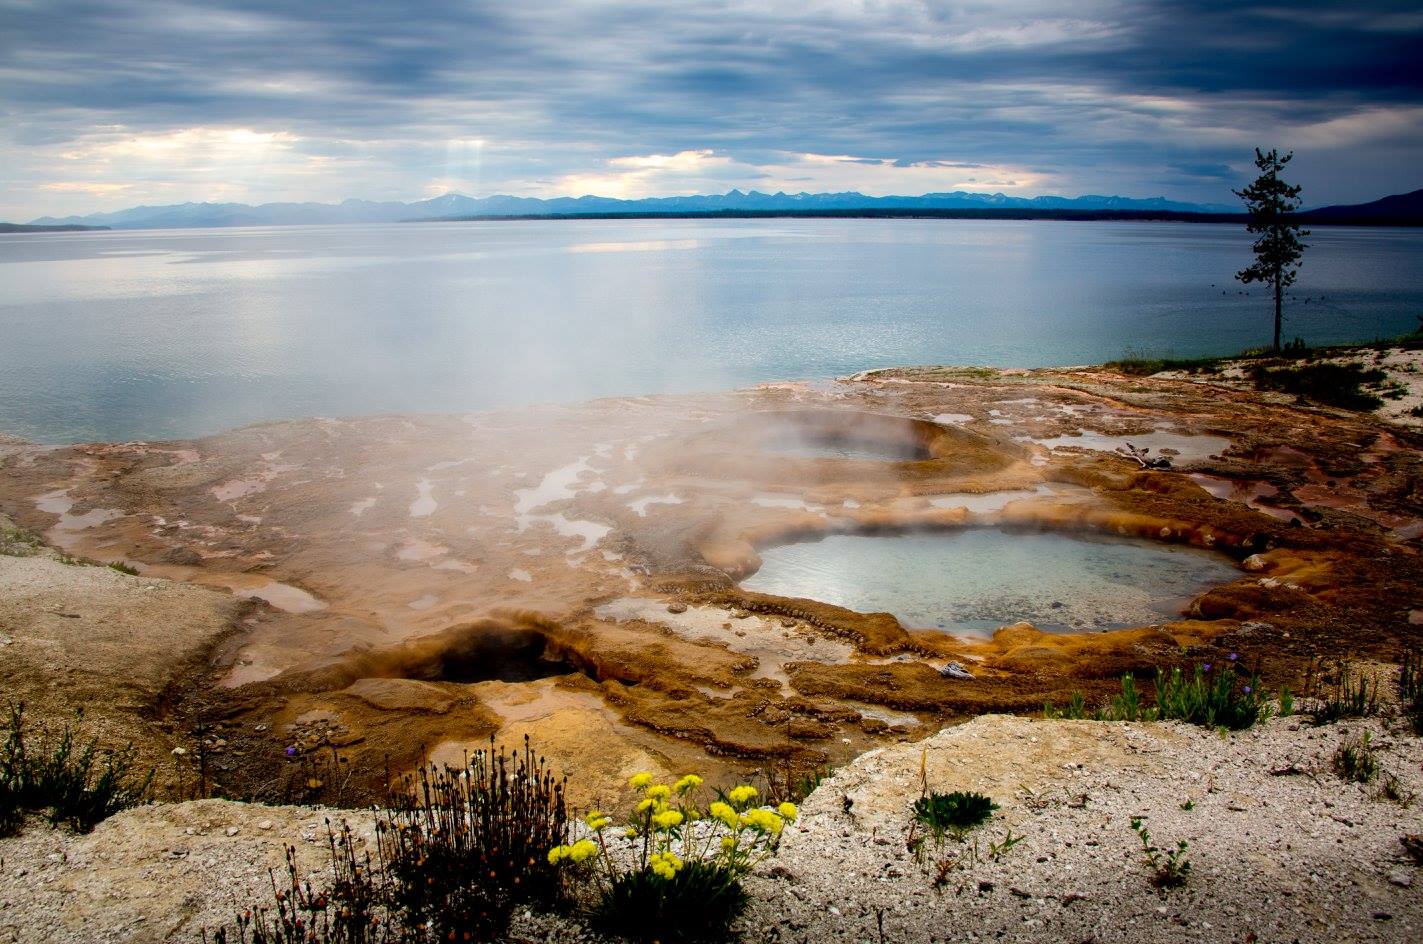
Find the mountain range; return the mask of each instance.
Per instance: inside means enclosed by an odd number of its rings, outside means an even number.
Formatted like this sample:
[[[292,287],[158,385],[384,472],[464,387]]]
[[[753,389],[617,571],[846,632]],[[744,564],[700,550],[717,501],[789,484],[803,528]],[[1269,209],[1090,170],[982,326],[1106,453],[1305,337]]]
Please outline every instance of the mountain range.
[[[1028,198],[957,191],[910,196],[871,197],[857,192],[802,194],[745,192],[734,189],[725,194],[626,199],[589,196],[546,199],[500,195],[476,198],[454,193],[411,203],[349,199],[337,204],[307,203],[269,203],[256,206],[236,203],[188,203],[158,206],[141,206],[118,211],[61,217],[44,216],[29,222],[34,226],[72,225],[109,227],[119,229],[388,222],[474,217],[639,214],[698,214],[722,212],[830,212],[864,210],[913,210],[994,209],[1208,213],[1229,212],[1236,208],[1178,202],[1161,197],[1143,199],[1094,195],[1075,197],[1043,196]]]
[[[251,205],[236,203],[191,203],[136,207],[118,211],[33,220],[24,228],[91,227],[122,229],[179,228],[419,221],[512,217],[734,215],[759,216],[793,215],[954,216],[1028,218],[1165,218],[1206,220],[1235,219],[1241,212],[1240,206],[1186,203],[1159,197],[1143,199],[1104,195],[1019,197],[958,191],[910,196],[871,197],[857,192],[772,194],[734,189],[724,194],[625,199],[591,196],[546,199],[500,195],[478,198],[452,193],[417,202],[349,200],[336,204],[286,202]],[[1417,225],[1423,221],[1423,189],[1363,204],[1320,207],[1299,213],[1300,221],[1320,224]]]

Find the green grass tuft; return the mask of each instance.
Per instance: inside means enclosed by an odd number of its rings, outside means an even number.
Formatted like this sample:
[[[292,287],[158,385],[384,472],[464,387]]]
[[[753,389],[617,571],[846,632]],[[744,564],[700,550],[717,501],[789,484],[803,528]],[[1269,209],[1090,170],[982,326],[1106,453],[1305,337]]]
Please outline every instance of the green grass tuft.
[[[978,792],[955,791],[950,793],[932,792],[917,799],[913,807],[915,819],[930,830],[934,836],[941,837],[946,834],[961,836],[969,830],[988,821],[997,807],[990,797]]]
[[[1380,770],[1371,745],[1371,739],[1368,731],[1360,735],[1347,738],[1340,744],[1332,759],[1332,768],[1343,779],[1359,783],[1368,783],[1374,780]]]
[[[1423,736],[1423,652],[1405,652],[1402,658],[1398,678],[1398,687],[1402,713],[1410,722],[1415,733]]]
[[[148,797],[154,773],[138,774],[131,745],[119,750],[100,750],[96,739],[81,744],[73,724],[66,724],[57,732],[36,732],[28,723],[23,702],[9,706],[5,741],[0,746],[0,835],[10,835],[21,829],[26,813],[44,813],[52,825],[63,825],[85,833],[112,814],[144,802]]]
[[[1148,707],[1143,704],[1133,675],[1123,675],[1120,691],[1105,708],[1090,713],[1080,690],[1073,692],[1067,705],[1060,709],[1050,702],[1044,705],[1044,717],[1074,720],[1135,721],[1178,720],[1205,726],[1241,730],[1269,718],[1274,711],[1263,696],[1257,676],[1239,677],[1232,661],[1213,671],[1210,664],[1201,665],[1187,678],[1179,668],[1157,673],[1155,706]],[[1282,691],[1282,703],[1287,701],[1292,711],[1294,700]]]

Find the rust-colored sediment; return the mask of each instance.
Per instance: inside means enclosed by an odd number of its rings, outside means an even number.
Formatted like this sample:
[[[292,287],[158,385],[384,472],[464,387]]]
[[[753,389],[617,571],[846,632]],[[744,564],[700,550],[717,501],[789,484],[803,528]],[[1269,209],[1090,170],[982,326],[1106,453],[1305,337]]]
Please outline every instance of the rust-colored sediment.
[[[410,416],[269,423],[190,442],[10,449],[0,468],[0,508],[69,552],[231,592],[250,601],[240,631],[166,708],[175,726],[217,722],[245,760],[222,773],[228,790],[270,794],[291,779],[286,750],[334,749],[355,770],[399,769],[529,734],[594,802],[634,769],[742,772],[781,763],[833,764],[876,744],[977,712],[1032,709],[1077,689],[1100,696],[1125,672],[1191,660],[1225,647],[1264,667],[1267,683],[1293,682],[1306,661],[1322,654],[1388,658],[1423,632],[1408,616],[1423,609],[1419,437],[1361,415],[1312,408],[1177,380],[1128,378],[1093,370],[987,372],[929,368],[878,372],[825,388],[782,385],[722,396],[634,398],[470,416]],[[891,616],[743,591],[737,586],[770,544],[834,533],[958,528],[981,525],[1111,534],[1211,548],[1240,564],[1238,579],[1200,595],[1175,623],[1092,634],[1049,634],[1020,623],[983,638],[906,628]],[[1172,471],[1145,471],[1128,458],[1072,446],[1076,433],[1150,441],[1162,430],[1181,449]],[[937,669],[952,660],[971,670],[973,681],[946,680]],[[378,782],[353,782],[350,797],[378,789]]]

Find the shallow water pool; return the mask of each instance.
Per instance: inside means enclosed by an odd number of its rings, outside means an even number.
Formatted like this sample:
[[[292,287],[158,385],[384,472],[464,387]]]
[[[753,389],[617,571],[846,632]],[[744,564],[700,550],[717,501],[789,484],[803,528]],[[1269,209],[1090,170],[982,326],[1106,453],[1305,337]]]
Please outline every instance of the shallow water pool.
[[[891,535],[834,535],[819,541],[783,545],[762,550],[762,568],[741,583],[748,590],[823,601],[863,612],[891,612],[906,626],[982,634],[1023,619],[1049,631],[1092,631],[1158,623],[1179,617],[1191,598],[1210,587],[1233,580],[1239,572],[1226,558],[1193,548],[1120,539],[979,528],[956,531]]]
[[[922,445],[912,442],[882,441],[878,440],[793,435],[763,443],[763,450],[776,455],[798,458],[865,460],[879,461],[915,461],[929,458],[929,453]]]

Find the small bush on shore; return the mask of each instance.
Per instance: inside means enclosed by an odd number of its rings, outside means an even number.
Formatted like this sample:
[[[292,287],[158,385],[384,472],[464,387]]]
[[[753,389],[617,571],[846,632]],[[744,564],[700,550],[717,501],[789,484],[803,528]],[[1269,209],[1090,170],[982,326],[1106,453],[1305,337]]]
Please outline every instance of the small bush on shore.
[[[381,920],[382,887],[369,855],[358,855],[349,825],[343,823],[338,831],[326,822],[330,867],[327,885],[318,891],[307,878],[303,878],[295,862],[295,847],[288,846],[286,857],[286,880],[279,886],[276,875],[272,874],[273,904],[242,911],[231,928],[220,928],[214,933],[213,944],[352,944],[398,944],[421,939],[403,936],[398,929]]]
[[[979,792],[954,791],[949,793],[930,792],[916,800],[913,808],[916,821],[926,827],[937,839],[947,835],[962,837],[967,831],[988,821],[998,808],[991,798]]]
[[[1155,357],[1141,353],[1129,351],[1123,358],[1103,364],[1103,368],[1131,376],[1146,376],[1167,371],[1177,371],[1196,374],[1216,369],[1227,359],[1218,357],[1180,358]]]
[[[1188,843],[1184,840],[1178,840],[1175,849],[1167,849],[1155,846],[1152,841],[1150,833],[1146,826],[1144,817],[1131,817],[1131,828],[1137,834],[1142,846],[1144,862],[1152,869],[1151,883],[1156,887],[1163,890],[1182,886],[1188,880],[1192,864],[1186,858]]]
[[[1252,366],[1250,376],[1257,389],[1287,393],[1328,405],[1353,410],[1365,411],[1377,409],[1383,402],[1381,398],[1366,388],[1377,385],[1387,380],[1387,374],[1379,368],[1367,368],[1357,363],[1340,364],[1326,362],[1308,364],[1290,368],[1272,368],[1261,365]]]
[[[1403,654],[1398,679],[1398,688],[1402,712],[1411,724],[1415,734],[1423,735],[1423,652],[1412,652]]]
[[[26,813],[44,813],[52,825],[64,825],[81,832],[88,832],[101,821],[122,810],[140,804],[148,798],[154,773],[139,774],[131,745],[117,750],[100,750],[96,739],[81,744],[74,724],[65,724],[56,732],[34,731],[27,722],[24,703],[15,703],[8,708],[5,740],[0,746],[0,835],[11,835],[21,827]]]
[[[1330,724],[1346,718],[1366,717],[1378,713],[1378,686],[1376,681],[1371,684],[1369,678],[1363,675],[1355,675],[1347,664],[1340,668],[1336,681],[1331,688],[1315,696],[1308,711],[1316,725]]]
[[[495,941],[505,935],[514,907],[526,903],[551,908],[561,897],[561,876],[546,852],[570,838],[562,785],[526,742],[522,752],[480,751],[463,767],[426,768],[392,788],[386,809],[376,812],[377,859],[357,855],[350,828],[328,829],[330,864],[327,885],[319,890],[298,872],[293,848],[288,850],[287,880],[280,884],[273,878],[273,904],[243,911],[231,926],[215,931],[214,944],[434,944],[449,941]]]
[[[1332,764],[1334,771],[1343,779],[1359,783],[1371,783],[1378,774],[1378,764],[1371,745],[1371,739],[1368,731],[1360,735],[1347,738],[1340,744],[1333,757]]]
[[[1060,709],[1050,702],[1044,704],[1044,717],[1056,719],[1119,721],[1179,720],[1204,726],[1241,730],[1268,719],[1274,710],[1261,693],[1258,676],[1245,677],[1237,675],[1233,653],[1225,665],[1214,671],[1211,663],[1200,664],[1188,678],[1178,667],[1166,672],[1158,671],[1156,683],[1156,706],[1143,706],[1133,675],[1123,675],[1120,692],[1106,707],[1090,713],[1081,692],[1074,691],[1067,706]],[[1282,700],[1288,700],[1292,710],[1293,700],[1282,693]]]
[[[1157,674],[1157,714],[1161,719],[1179,720],[1212,728],[1223,727],[1232,730],[1243,730],[1268,719],[1273,710],[1261,691],[1258,676],[1241,677],[1236,674],[1233,653],[1226,665],[1213,668],[1210,662],[1197,666],[1190,677],[1186,677],[1178,667],[1165,674]]]

